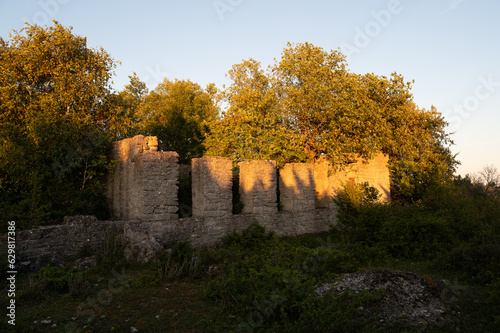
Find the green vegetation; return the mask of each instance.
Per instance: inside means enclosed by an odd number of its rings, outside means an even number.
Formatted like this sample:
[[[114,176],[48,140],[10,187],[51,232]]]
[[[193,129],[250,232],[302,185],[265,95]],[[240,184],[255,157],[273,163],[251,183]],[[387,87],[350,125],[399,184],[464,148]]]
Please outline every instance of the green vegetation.
[[[0,38],[0,209],[3,227],[7,219],[15,220],[19,229],[62,220],[62,216],[88,213],[105,219],[108,213],[103,194],[103,176],[113,164],[108,160],[109,134],[105,129],[104,106],[110,92],[110,82],[115,62],[103,49],[91,49],[87,47],[85,38],[73,35],[70,30],[57,23],[51,27],[28,26],[20,32],[15,32],[9,43]]]
[[[279,167],[288,162],[304,162],[326,157],[337,167],[351,160],[353,156],[369,157],[381,151],[389,155],[392,185],[391,192],[393,199],[404,202],[413,202],[420,199],[428,186],[445,183],[450,180],[457,163],[449,148],[452,142],[445,130],[447,124],[442,116],[433,108],[429,110],[419,108],[413,101],[410,82],[405,82],[401,75],[394,73],[389,77],[370,74],[360,75],[348,71],[344,55],[337,51],[326,51],[309,43],[287,44],[280,58],[265,72],[253,58],[234,65],[227,75],[232,82],[219,96],[227,105],[221,119],[212,120],[205,143],[207,154],[229,157],[236,161],[252,159],[275,159]]]
[[[96,266],[81,272],[73,268],[46,267],[36,273],[19,275],[18,332],[44,331],[63,332],[66,327],[80,328],[84,331],[108,331],[129,332],[132,325],[141,331],[235,332],[242,331],[267,332],[382,332],[419,331],[423,328],[381,317],[376,311],[387,293],[383,289],[354,293],[347,291],[333,298],[331,291],[319,297],[314,291],[320,283],[330,282],[343,274],[382,268],[418,273],[429,285],[450,286],[446,291],[434,291],[461,313],[446,322],[427,325],[425,331],[493,332],[500,322],[500,225],[500,192],[498,186],[475,185],[468,179],[458,179],[447,187],[433,188],[420,203],[403,206],[376,203],[376,192],[365,185],[355,186],[347,185],[337,198],[339,223],[325,234],[278,238],[256,222],[241,233],[229,233],[216,248],[201,251],[192,248],[188,239],[163,252],[156,263],[140,264],[124,260],[124,244],[111,234],[104,247],[97,249],[83,248],[80,256],[96,256]],[[52,324],[41,324],[49,316]]]

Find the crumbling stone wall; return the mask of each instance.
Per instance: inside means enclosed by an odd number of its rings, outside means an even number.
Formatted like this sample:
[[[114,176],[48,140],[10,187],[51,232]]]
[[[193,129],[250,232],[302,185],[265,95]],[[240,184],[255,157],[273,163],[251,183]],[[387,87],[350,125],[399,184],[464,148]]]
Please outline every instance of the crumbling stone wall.
[[[268,160],[252,160],[254,161],[241,162],[238,164],[239,168],[239,184],[240,200],[244,203],[242,213],[265,214],[272,214],[278,212],[277,193],[277,181],[276,162]]]
[[[141,134],[132,138],[119,141],[114,143],[113,152],[113,158],[117,164],[114,172],[108,181],[108,190],[107,194],[113,215],[117,218],[127,220],[155,221],[177,219],[177,202],[178,154],[174,152],[157,152],[158,142],[156,137],[146,137]]]
[[[383,194],[382,200],[389,200],[390,183],[387,156],[380,154],[368,162],[359,160],[336,172],[326,160],[315,164],[301,163],[286,164],[277,174],[275,161],[251,161],[239,163],[240,192],[244,207],[242,214],[232,215],[232,162],[228,158],[209,156],[193,159],[191,167],[192,181],[193,217],[177,218],[177,179],[179,174],[178,155],[174,152],[157,152],[157,138],[140,136],[116,142],[113,151],[117,164],[114,175],[108,179],[108,197],[115,216],[120,221],[98,221],[92,217],[79,217],[66,220],[66,224],[19,232],[17,239],[20,259],[26,267],[39,266],[48,263],[57,264],[62,263],[66,257],[75,255],[80,247],[86,244],[97,246],[110,232],[120,234],[128,240],[127,254],[141,261],[154,260],[156,252],[188,237],[195,247],[206,247],[214,245],[229,232],[245,229],[256,220],[268,229],[274,231],[279,236],[289,236],[327,231],[328,225],[336,223],[336,208],[332,199],[338,190],[347,182],[368,182]],[[277,187],[279,181],[281,212],[277,208]]]
[[[331,208],[332,198],[332,190],[330,184],[329,176],[331,169],[330,164],[325,160],[321,160],[313,165],[314,171],[315,198],[315,207],[320,209],[325,208]]]
[[[196,158],[192,160],[192,185],[193,217],[220,217],[232,215],[232,163],[229,158],[210,156],[205,156],[201,158]]]
[[[389,170],[387,166],[388,162],[388,155],[380,153],[368,162],[358,162],[358,177],[357,181],[360,183],[367,182],[372,186],[379,190],[381,196],[380,200],[386,202],[390,201],[390,174]]]
[[[181,166],[177,164],[178,155],[174,152],[157,152],[157,137],[138,136],[115,143],[114,156],[118,162],[114,176],[109,180],[108,195],[115,218],[127,220],[152,221],[172,220],[177,218],[177,179],[181,170],[187,176],[191,170],[192,181],[193,217],[219,217],[232,215],[232,164],[230,159],[221,157],[209,156],[193,159],[191,166]],[[367,182],[379,190],[382,195],[381,201],[390,201],[390,189],[389,171],[387,167],[388,156],[379,154],[368,162],[360,159],[335,171],[327,160],[321,160],[314,164],[304,163],[288,163],[280,171],[278,180],[275,161],[248,161],[239,163],[239,185],[244,214],[275,214],[278,210],[278,200],[282,211],[298,212],[319,209],[335,209],[332,199],[343,185],[348,182],[360,183]],[[280,197],[277,197],[278,181]]]

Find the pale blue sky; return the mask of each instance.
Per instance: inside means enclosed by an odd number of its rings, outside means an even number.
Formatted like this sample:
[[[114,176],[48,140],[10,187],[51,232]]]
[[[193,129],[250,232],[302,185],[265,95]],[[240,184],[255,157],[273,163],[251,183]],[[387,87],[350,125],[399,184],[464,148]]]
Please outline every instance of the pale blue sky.
[[[44,0],[34,1],[0,0],[0,36],[6,38],[13,29],[21,29],[25,21],[44,25],[56,20],[65,26],[72,26],[75,34],[87,37],[89,47],[102,47],[116,60],[123,64],[116,69],[114,87],[120,91],[128,81],[128,76],[135,71],[151,90],[165,77],[191,80],[204,86],[212,82],[221,87],[226,81],[225,75],[232,65],[250,57],[262,62],[265,67],[279,57],[287,42],[310,42],[327,50],[341,48],[348,56],[349,70],[358,73],[372,72],[383,76],[397,70],[407,81],[415,80],[413,91],[416,103],[423,108],[437,107],[451,124],[448,132],[455,132],[453,149],[462,163],[458,170],[459,175],[479,171],[485,164],[493,164],[500,169],[500,7],[500,1],[492,0],[384,0],[336,1],[316,0],[308,1],[286,0],[206,0],[168,1]]]

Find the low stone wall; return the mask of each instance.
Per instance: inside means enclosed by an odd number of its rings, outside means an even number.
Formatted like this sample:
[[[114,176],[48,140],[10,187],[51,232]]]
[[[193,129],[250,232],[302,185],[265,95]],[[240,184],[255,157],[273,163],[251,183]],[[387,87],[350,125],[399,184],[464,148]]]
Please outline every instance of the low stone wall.
[[[81,248],[85,245],[95,248],[103,243],[108,235],[112,232],[121,235],[123,227],[121,222],[98,221],[94,216],[76,216],[74,217],[66,217],[63,225],[45,226],[18,232],[16,236],[16,259],[18,263],[16,266],[20,270],[36,270],[48,264],[59,266],[64,265],[68,259],[77,256]]]
[[[60,266],[64,266],[70,258],[77,256],[81,248],[86,245],[92,248],[100,246],[111,235],[122,235],[127,242],[126,254],[128,258],[143,262],[153,260],[160,251],[188,238],[193,246],[197,248],[207,248],[216,245],[222,237],[234,231],[240,231],[247,228],[254,222],[258,222],[269,230],[274,231],[277,236],[291,236],[308,233],[316,233],[328,230],[328,226],[335,218],[335,213],[329,210],[313,210],[306,212],[278,212],[274,214],[248,214],[230,215],[219,217],[186,218],[169,221],[153,221],[146,223],[139,221],[98,221],[94,216],[78,216],[65,218],[65,225],[47,226],[19,232],[16,239],[17,258],[19,270],[36,270],[48,264]]]

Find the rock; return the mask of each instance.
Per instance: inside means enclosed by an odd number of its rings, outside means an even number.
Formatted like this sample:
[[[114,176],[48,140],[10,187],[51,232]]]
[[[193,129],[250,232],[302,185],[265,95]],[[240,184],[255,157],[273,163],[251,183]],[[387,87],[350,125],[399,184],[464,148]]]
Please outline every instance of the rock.
[[[350,292],[357,293],[367,290],[371,293],[383,288],[386,293],[377,305],[365,310],[381,317],[380,323],[392,321],[404,322],[410,325],[424,328],[429,324],[439,324],[454,319],[447,313],[451,313],[450,308],[453,304],[448,304],[442,300],[440,296],[445,287],[443,281],[433,281],[428,275],[421,279],[417,273],[405,273],[385,269],[381,270],[369,270],[343,275],[330,283],[325,283],[318,286],[315,291],[318,296],[322,296],[330,292],[333,297],[337,297],[349,288]]]

